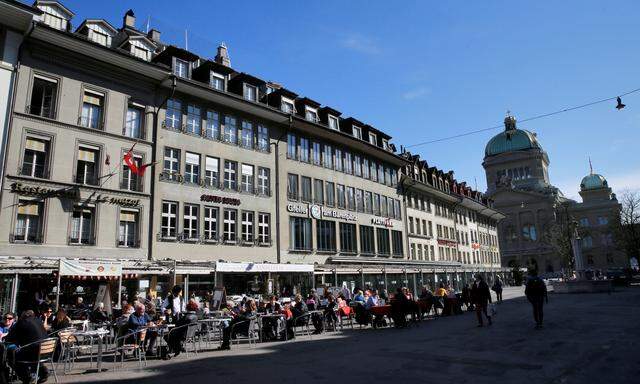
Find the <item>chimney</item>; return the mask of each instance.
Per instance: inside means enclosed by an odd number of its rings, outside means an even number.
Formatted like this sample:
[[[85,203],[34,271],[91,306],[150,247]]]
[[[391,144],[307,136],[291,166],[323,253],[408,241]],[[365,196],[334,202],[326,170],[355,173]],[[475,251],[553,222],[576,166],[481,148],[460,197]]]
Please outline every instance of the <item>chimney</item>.
[[[155,43],[159,44],[160,42],[160,38],[161,34],[160,31],[159,31],[155,29],[150,29],[147,34],[147,37],[152,41]]]
[[[127,27],[136,29],[135,28],[135,23],[136,19],[134,13],[132,9],[129,9],[125,14],[123,18],[123,28]]]
[[[230,59],[228,53],[227,48],[224,42],[221,42],[217,49],[217,54],[214,59],[215,62],[223,65],[229,67],[231,66]]]

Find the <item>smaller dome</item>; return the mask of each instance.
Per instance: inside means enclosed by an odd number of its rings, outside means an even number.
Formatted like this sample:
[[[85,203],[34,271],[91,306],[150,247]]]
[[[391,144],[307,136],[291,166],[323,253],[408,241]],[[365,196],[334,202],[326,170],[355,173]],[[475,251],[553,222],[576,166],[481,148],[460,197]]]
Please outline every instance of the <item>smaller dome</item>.
[[[599,174],[591,174],[584,177],[581,182],[580,186],[582,190],[591,190],[603,188],[607,188],[608,186],[607,180],[603,176]]]

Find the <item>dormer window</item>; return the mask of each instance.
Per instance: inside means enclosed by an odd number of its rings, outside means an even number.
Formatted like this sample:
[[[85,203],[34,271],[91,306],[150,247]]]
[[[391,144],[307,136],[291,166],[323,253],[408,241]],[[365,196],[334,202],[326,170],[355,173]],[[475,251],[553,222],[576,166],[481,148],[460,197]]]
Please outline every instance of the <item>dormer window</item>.
[[[354,137],[358,139],[362,140],[362,130],[361,128],[356,126],[352,126],[353,134]]]
[[[328,122],[329,128],[330,128],[334,130],[339,130],[339,121],[337,117],[330,115],[328,115]]]
[[[177,76],[183,78],[189,78],[189,63],[186,61],[176,58],[174,58],[173,73]]]
[[[306,108],[305,106],[305,119],[312,122],[317,122],[318,118],[317,110],[313,108],[307,106]]]
[[[212,71],[210,75],[210,86],[213,88],[217,90],[224,91],[225,89],[225,76],[221,74]]]
[[[294,104],[293,100],[283,97],[281,99],[281,111],[287,113],[294,113],[295,107],[294,109]]]
[[[388,150],[390,150],[389,143],[390,142],[386,139],[382,139],[383,149]]]
[[[376,134],[372,133],[369,133],[369,143],[373,145],[377,145],[377,138]]]
[[[110,46],[111,44],[111,37],[107,34],[93,29],[89,29],[88,36],[89,39],[95,42],[104,46]]]
[[[250,101],[256,102],[257,100],[257,94],[258,92],[257,87],[246,83],[244,83],[244,92],[243,90],[244,99]]]
[[[37,1],[35,6],[42,11],[41,21],[53,28],[64,31],[68,30],[69,24],[69,20],[75,15],[69,10],[56,1]]]

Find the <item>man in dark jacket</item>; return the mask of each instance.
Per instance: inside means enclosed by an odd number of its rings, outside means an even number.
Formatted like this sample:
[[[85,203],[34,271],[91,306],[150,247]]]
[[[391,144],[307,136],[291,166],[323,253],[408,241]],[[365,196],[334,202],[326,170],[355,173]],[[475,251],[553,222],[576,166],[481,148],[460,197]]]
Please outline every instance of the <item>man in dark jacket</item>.
[[[20,348],[48,337],[42,322],[36,318],[33,310],[26,310],[21,316],[19,320],[11,329],[9,333],[4,340],[6,343],[15,344],[18,348],[15,353],[15,357],[14,361],[37,361],[39,354],[39,344],[34,344],[24,348]],[[20,364],[16,363],[15,370],[19,378],[24,382],[30,382],[31,378],[31,373],[36,371],[36,364]],[[40,375],[39,382],[44,382],[48,376],[48,369],[42,364],[39,371]]]
[[[191,326],[195,327],[198,320],[196,312],[198,310],[198,306],[196,302],[190,299],[186,306],[186,311],[180,319],[176,323],[176,327],[168,333],[165,337],[169,351],[174,353],[174,357],[179,355],[183,349],[183,345],[186,339],[188,330]],[[163,352],[163,357],[169,358],[169,354],[165,355]]]
[[[488,285],[483,279],[481,275],[476,275],[476,281],[473,285],[471,291],[471,296],[473,304],[474,304],[478,321],[478,327],[483,327],[483,313],[487,320],[489,325],[493,324],[492,323],[492,318],[488,315],[487,311],[488,303],[492,302],[490,290]]]
[[[546,286],[543,280],[539,277],[534,269],[529,270],[529,276],[526,283],[525,294],[527,298],[532,305],[533,309],[533,314],[536,324],[535,328],[538,329],[542,328],[543,318],[543,305],[545,301],[548,303],[548,298]]]

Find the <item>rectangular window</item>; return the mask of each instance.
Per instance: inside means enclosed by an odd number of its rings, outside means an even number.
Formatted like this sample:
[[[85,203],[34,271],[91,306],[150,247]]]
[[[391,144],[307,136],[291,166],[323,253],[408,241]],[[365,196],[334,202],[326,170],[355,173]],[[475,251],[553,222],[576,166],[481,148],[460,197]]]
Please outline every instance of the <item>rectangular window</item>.
[[[246,100],[255,102],[257,101],[257,97],[258,91],[256,86],[250,85],[245,83],[244,86],[244,92],[243,92],[245,101]]]
[[[334,183],[332,182],[326,182],[325,186],[326,188],[325,192],[326,200],[326,205],[330,206],[334,206],[335,204],[335,194]]]
[[[204,207],[204,241],[218,241],[218,207]]]
[[[124,164],[122,166],[122,177],[121,188],[130,191],[142,191],[142,182],[141,177],[137,174],[131,171],[128,165]],[[132,160],[139,170],[142,165],[142,157],[140,156],[134,155]]]
[[[336,226],[334,221],[322,220],[316,220],[317,244],[317,250],[325,252],[334,252],[337,250],[336,243]]]
[[[298,251],[312,251],[311,225],[311,219],[307,218],[299,217],[290,217],[290,249]]]
[[[352,126],[353,136],[356,138],[361,140],[362,138],[362,130],[360,127]]]
[[[392,218],[394,217],[394,203],[392,198],[387,198],[387,217]]]
[[[287,137],[287,157],[290,159],[297,159],[297,151],[296,140],[296,136],[292,134],[288,134]]]
[[[74,245],[95,245],[94,231],[95,217],[95,208],[91,207],[75,207],[72,213],[71,232],[69,240],[69,244]]]
[[[384,175],[384,166],[383,168],[382,164],[378,164],[378,173],[377,178],[379,183],[383,183],[385,182]]]
[[[96,185],[98,184],[99,164],[99,150],[97,147],[87,146],[79,146],[78,150],[75,182],[81,184]]]
[[[268,128],[264,126],[259,124],[257,128],[257,149],[261,151],[269,151],[269,137]]]
[[[329,127],[330,128],[334,130],[339,130],[339,121],[337,117],[330,115],[328,115],[328,119]]]
[[[182,105],[180,101],[175,99],[169,99],[167,102],[165,121],[165,127],[171,129],[180,130],[182,126]]]
[[[354,188],[352,187],[346,187],[346,191],[347,207],[348,210],[354,210],[356,209],[355,202],[355,197]]]
[[[177,59],[179,58],[174,58],[174,64],[173,73],[178,77],[185,78],[189,78],[189,63],[183,60]]]
[[[346,173],[351,174],[353,173],[353,165],[351,153],[345,151],[344,156],[344,170]]]
[[[86,127],[96,129],[103,129],[103,115],[104,101],[105,99],[104,94],[86,90],[84,91],[82,109],[80,120],[80,125]]]
[[[294,113],[295,109],[293,101],[289,99],[282,97],[281,102],[281,111],[285,113]]]
[[[133,105],[129,105],[126,114],[124,134],[125,136],[133,138],[143,138],[142,129],[142,124],[144,113],[144,109],[140,107]]]
[[[184,204],[183,227],[183,240],[190,241],[197,240],[199,236],[199,221],[198,216],[199,206],[190,204]]]
[[[399,256],[403,255],[403,239],[402,232],[400,231],[392,230],[391,233],[392,239],[393,255],[395,256]],[[419,253],[420,258],[422,257],[421,253],[422,253],[420,248],[420,255]]]
[[[220,91],[224,91],[225,89],[225,77],[222,75],[211,71],[210,76],[210,86],[215,89]]]
[[[377,146],[377,138],[375,134],[373,133],[369,133],[369,143]]]
[[[213,187],[218,188],[219,186],[219,159],[214,157],[206,156],[205,171],[205,185],[209,187]]]
[[[187,119],[185,128],[185,132],[189,134],[197,135],[201,135],[201,112],[200,108],[191,104],[187,104]]]
[[[270,169],[262,167],[258,167],[258,194],[265,196],[270,196]]]
[[[294,174],[288,174],[287,181],[288,179],[287,189],[287,193],[288,199],[294,200],[298,200],[298,195],[299,191],[298,184],[298,176]]]
[[[225,160],[224,167],[224,189],[231,190],[237,190],[237,163],[232,161]]]
[[[339,227],[340,229],[340,236],[341,252],[352,253],[357,253],[356,228],[356,224],[344,223],[340,223]]]
[[[25,200],[20,199],[18,203],[17,208],[17,214],[15,228],[13,235],[13,242],[36,243],[42,243],[42,238],[44,218],[44,202]]]
[[[312,200],[312,189],[311,178],[309,177],[302,176],[301,179],[301,200],[305,202],[311,202]]]
[[[174,202],[168,202],[164,201],[162,204],[161,234],[161,238],[175,238],[177,233],[177,212],[178,204]]]
[[[210,110],[208,110],[206,115],[205,136],[210,139],[219,140],[220,138],[220,116],[218,112]]]
[[[194,184],[199,184],[200,174],[199,172],[200,168],[200,155],[195,153],[186,152],[185,166],[185,177],[184,182]]]
[[[331,169],[333,169],[333,160],[332,147],[329,145],[324,144],[324,148],[323,159],[323,163],[324,167]]]
[[[387,198],[384,196],[380,196],[380,216],[387,217],[388,214],[387,209]]]
[[[224,141],[228,143],[237,144],[237,122],[236,118],[228,115],[225,116],[224,135]]]
[[[394,213],[393,217],[398,220],[401,220],[402,216],[401,215],[401,208],[400,201],[396,199],[393,200],[394,208]]]
[[[363,161],[362,170],[362,174],[363,178],[368,179],[370,178],[370,167],[368,158],[364,158]]]
[[[377,172],[377,166],[375,162],[371,161],[370,166],[371,181],[377,182],[378,181]]]
[[[361,254],[373,255],[375,252],[374,228],[370,226],[361,225],[359,226],[360,234],[360,250]]]
[[[373,197],[373,214],[376,215],[380,215],[380,195],[378,194],[374,194]]]
[[[309,140],[301,137],[300,139],[299,156],[298,160],[305,162],[309,162],[310,157],[310,151]]]
[[[316,142],[313,142],[312,153],[313,151],[313,164],[316,165],[321,165],[321,147],[320,143]]]
[[[25,144],[24,153],[22,166],[20,171],[21,175],[40,178],[48,178],[48,170],[50,147],[50,140],[32,137],[26,137]]]
[[[389,234],[389,230],[384,228],[376,228],[376,236],[378,248],[378,254],[383,255],[389,255],[390,253]]]
[[[242,164],[241,169],[241,191],[248,193],[254,193],[254,168],[252,165]]]
[[[270,214],[266,213],[258,213],[258,240],[259,244],[265,245],[270,243]]]
[[[242,120],[241,141],[242,147],[250,149],[254,148],[254,139],[253,124],[250,122]]]
[[[370,214],[374,213],[373,212],[373,200],[372,193],[368,191],[364,191],[364,212]]]
[[[342,159],[343,154],[342,150],[336,148],[335,151],[335,170],[338,171],[342,172],[344,168],[343,167],[343,157]]]
[[[314,191],[313,189],[314,195],[314,202],[317,204],[324,204],[324,188],[323,181],[321,180],[315,179],[314,182]]]
[[[223,228],[223,242],[236,242],[236,233],[237,233],[236,229],[237,211],[230,209],[224,209]]]
[[[355,155],[354,158],[354,174],[357,176],[362,176],[362,165],[361,158],[359,155]]]
[[[57,93],[58,84],[57,80],[39,76],[35,76],[33,80],[33,84],[30,103],[29,107],[29,111],[31,114],[52,119],[55,118],[55,113]]]
[[[317,110],[307,107],[305,109],[305,119],[312,122],[317,122],[318,120]]]
[[[180,150],[172,148],[165,147],[164,153],[163,170],[167,179],[174,181],[179,181],[180,177]]]
[[[242,241],[245,243],[254,243],[254,212],[248,211],[242,211],[242,224],[241,231]]]
[[[346,206],[346,202],[345,189],[344,185],[338,184],[337,185],[337,204],[338,208],[345,208]]]
[[[359,212],[364,212],[364,191],[360,189],[356,189],[355,191],[356,211]]]
[[[387,167],[385,167],[384,170],[384,183],[389,186],[391,186],[391,180],[390,169]]]

